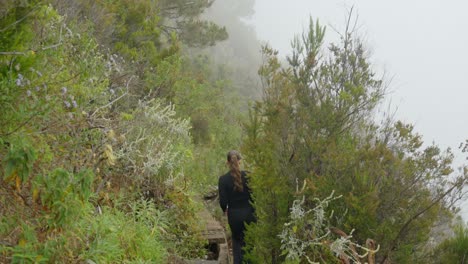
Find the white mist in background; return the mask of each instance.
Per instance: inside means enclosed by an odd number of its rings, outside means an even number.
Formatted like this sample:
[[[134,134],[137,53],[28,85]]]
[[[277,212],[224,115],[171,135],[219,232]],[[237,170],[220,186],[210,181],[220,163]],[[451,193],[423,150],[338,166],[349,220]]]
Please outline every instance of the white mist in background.
[[[339,1],[297,0],[289,2],[277,0],[255,0],[255,13],[248,21],[255,29],[260,40],[266,41],[284,57],[290,53],[291,49],[290,43],[295,35],[301,33],[308,24],[310,16],[327,26],[327,36],[330,41],[339,36],[333,31],[343,31],[348,13],[351,8],[358,19],[357,25],[358,35],[362,36],[372,54],[372,60],[376,69],[385,71],[387,80],[390,82],[388,100],[384,105],[391,103],[389,110],[395,113],[395,118],[414,125],[417,133],[421,134],[426,145],[435,143],[442,149],[451,148],[455,155],[454,170],[468,162],[458,146],[468,138],[468,115],[466,77],[468,73],[468,35],[463,33],[468,27],[468,16],[464,15],[468,7],[468,2],[453,0],[449,1],[423,0],[408,1],[398,0],[385,2],[368,0],[343,0]],[[468,202],[461,202],[461,213],[465,221],[468,221]]]

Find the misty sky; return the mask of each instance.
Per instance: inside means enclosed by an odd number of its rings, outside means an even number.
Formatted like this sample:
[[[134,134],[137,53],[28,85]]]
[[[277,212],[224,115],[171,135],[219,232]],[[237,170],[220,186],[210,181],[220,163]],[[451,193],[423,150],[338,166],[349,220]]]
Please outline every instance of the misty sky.
[[[468,9],[468,2],[460,0],[411,0],[378,1],[374,0],[343,0],[339,1],[333,0],[255,0],[255,14],[251,19],[260,40],[266,41],[284,56],[290,53],[290,42],[294,35],[302,32],[308,24],[309,16],[320,20],[321,24],[327,26],[328,39],[337,39],[331,26],[341,31],[344,27],[347,10],[354,5],[354,11],[358,16],[359,33],[364,39],[371,53],[375,69],[384,70],[391,79],[389,99],[393,108],[397,107],[396,118],[415,125],[415,130],[422,135],[426,144],[434,142],[444,149],[450,146],[457,157],[456,164],[468,163],[458,149],[459,144],[468,138],[468,17],[466,13]],[[468,202],[464,202],[464,219],[468,221]]]

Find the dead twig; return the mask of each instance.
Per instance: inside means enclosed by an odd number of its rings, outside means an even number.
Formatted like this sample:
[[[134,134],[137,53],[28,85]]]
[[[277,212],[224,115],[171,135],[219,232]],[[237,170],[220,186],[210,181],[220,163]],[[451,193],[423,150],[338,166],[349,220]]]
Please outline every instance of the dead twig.
[[[114,100],[103,106],[97,108],[90,116],[91,117],[93,117],[98,111],[108,107],[115,103],[116,102],[121,99],[128,94],[129,90],[129,85],[134,76],[131,76],[129,80],[126,85],[126,92],[124,93],[120,96]]]

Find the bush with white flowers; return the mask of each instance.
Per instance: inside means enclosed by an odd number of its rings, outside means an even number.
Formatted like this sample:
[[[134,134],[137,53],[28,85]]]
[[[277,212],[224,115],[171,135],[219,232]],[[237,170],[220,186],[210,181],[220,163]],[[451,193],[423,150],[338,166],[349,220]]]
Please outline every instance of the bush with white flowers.
[[[131,171],[136,178],[137,182],[149,181],[156,182],[172,181],[178,176],[183,174],[182,169],[184,161],[191,156],[191,141],[189,132],[190,126],[188,119],[181,119],[176,117],[175,106],[172,104],[166,104],[161,100],[151,100],[149,101],[140,101],[138,106],[128,118],[120,132],[123,136],[123,142],[119,150],[116,151],[116,157],[123,162],[126,169]]]

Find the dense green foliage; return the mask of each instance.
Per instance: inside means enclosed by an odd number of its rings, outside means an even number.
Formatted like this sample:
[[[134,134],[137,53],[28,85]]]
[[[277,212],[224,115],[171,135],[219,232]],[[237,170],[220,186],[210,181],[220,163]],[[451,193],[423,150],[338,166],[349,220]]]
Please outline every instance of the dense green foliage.
[[[255,48],[258,42],[252,29],[240,20],[252,14],[254,0],[238,0],[236,5],[217,5],[210,0],[104,1],[81,0],[13,1],[2,1],[0,11],[0,263],[176,263],[182,259],[199,258],[205,254],[205,242],[199,237],[204,224],[198,214],[202,205],[196,197],[217,183],[217,176],[225,172],[225,152],[242,146],[247,169],[252,170],[251,179],[258,223],[250,226],[247,234],[249,257],[254,263],[302,263],[310,261],[334,263],[346,258],[359,259],[348,248],[358,247],[357,253],[372,252],[363,247],[370,237],[380,246],[375,259],[381,263],[408,263],[458,261],[466,256],[466,229],[456,229],[456,235],[435,248],[426,244],[435,224],[452,216],[452,207],[468,176],[466,167],[455,175],[451,166],[453,155],[433,145],[426,147],[411,125],[388,119],[379,126],[373,119],[373,112],[385,94],[384,81],[374,74],[363,45],[352,33],[345,32],[340,42],[323,48],[325,29],[312,21],[308,32],[293,41],[293,53],[284,66],[272,48],[263,47],[264,64],[258,72],[263,85],[263,99],[253,102],[262,91],[256,90],[257,66],[261,55]],[[333,192],[341,198],[335,199],[328,195]],[[234,36],[226,42],[228,30]]]
[[[225,108],[223,100],[235,99],[237,93],[225,90],[226,82],[210,74],[207,60],[185,57],[179,49],[185,43],[195,46],[211,45],[227,37],[225,29],[199,19],[199,15],[210,5],[210,1],[201,1],[194,7],[187,1],[179,1],[175,7],[169,1],[112,1],[100,2],[84,1],[37,1],[9,2],[2,6],[0,21],[0,81],[1,85],[0,154],[2,176],[0,238],[1,262],[24,263],[80,263],[84,262],[107,263],[161,263],[203,256],[205,242],[199,237],[203,222],[198,217],[199,206],[192,187],[214,182],[223,165],[214,159],[231,146],[240,144],[240,130],[237,124],[240,113],[228,116],[221,111]],[[209,163],[202,166],[196,157],[207,152]],[[187,32],[206,32],[191,40]],[[215,171],[210,180],[205,177]]]
[[[468,179],[467,169],[450,178],[452,157],[450,150],[443,152],[435,145],[424,147],[420,136],[412,132],[412,126],[389,120],[378,126],[372,119],[372,112],[383,97],[385,90],[383,83],[373,72],[362,43],[351,32],[344,32],[339,44],[330,44],[326,53],[322,46],[325,28],[311,21],[309,30],[293,42],[293,54],[288,60],[289,66],[282,68],[274,50],[264,47],[265,64],[260,71],[265,86],[265,97],[253,107],[247,129],[247,137],[244,152],[254,168],[252,184],[259,223],[250,227],[248,236],[251,245],[250,258],[257,263],[282,263],[286,256],[281,250],[282,241],[278,236],[289,216],[289,210],[294,200],[304,196],[305,211],[315,207],[315,197],[326,197],[332,190],[344,198],[330,205],[335,214],[329,220],[330,227],[338,227],[348,234],[352,232],[354,241],[363,246],[369,237],[381,245],[375,261],[382,263],[426,263],[424,248],[432,227],[440,217],[451,213],[451,206]],[[331,262],[330,254],[314,247],[305,249],[302,261],[306,261],[306,255],[312,261]],[[321,235],[315,232],[310,239]],[[298,186],[305,185],[301,192]]]
[[[434,258],[436,263],[466,263],[468,260],[468,228],[464,225],[461,224],[455,227],[455,236],[444,241],[436,248],[432,254],[433,258]]]

